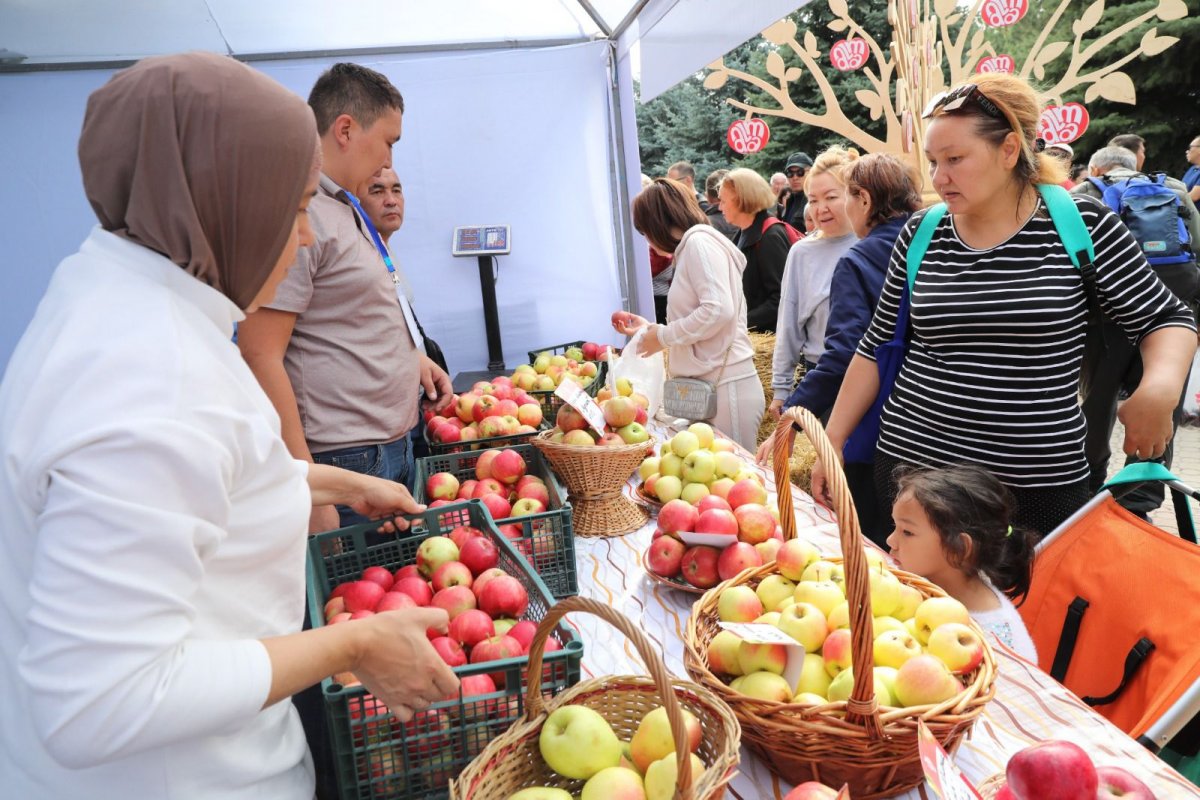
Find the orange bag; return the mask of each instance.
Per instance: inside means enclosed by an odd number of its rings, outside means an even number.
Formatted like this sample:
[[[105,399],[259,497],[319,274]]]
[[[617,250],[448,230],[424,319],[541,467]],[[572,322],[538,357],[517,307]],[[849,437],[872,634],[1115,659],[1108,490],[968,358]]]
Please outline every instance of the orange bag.
[[[1105,491],[1044,542],[1035,559],[1030,593],[1019,609],[1039,653],[1039,666],[1133,738],[1142,735],[1200,676],[1200,547],[1163,531],[1127,512]],[[1073,654],[1059,653],[1064,630],[1073,618],[1079,624]],[[1098,699],[1105,700],[1124,683],[1123,688],[1111,702],[1094,703]]]

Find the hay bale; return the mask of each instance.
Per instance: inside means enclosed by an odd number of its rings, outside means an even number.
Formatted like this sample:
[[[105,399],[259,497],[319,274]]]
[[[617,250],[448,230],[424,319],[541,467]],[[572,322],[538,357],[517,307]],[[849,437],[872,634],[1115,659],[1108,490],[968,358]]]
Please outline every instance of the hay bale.
[[[753,361],[769,405],[772,394],[772,365],[775,342],[775,334],[750,332],[749,336],[754,349]],[[811,486],[810,477],[812,466],[816,459],[816,453],[806,436],[799,434],[796,438],[790,465],[791,482],[808,492]],[[757,441],[761,444],[772,432],[776,426],[776,421],[768,415],[764,415],[759,427]],[[802,365],[797,369],[796,382],[802,377]]]

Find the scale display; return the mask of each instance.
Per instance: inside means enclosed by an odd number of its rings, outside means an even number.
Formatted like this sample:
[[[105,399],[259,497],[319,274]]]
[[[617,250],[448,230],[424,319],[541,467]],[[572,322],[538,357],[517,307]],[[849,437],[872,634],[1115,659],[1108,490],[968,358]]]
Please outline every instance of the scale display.
[[[452,255],[457,256],[504,255],[511,253],[511,240],[510,225],[480,225],[478,226],[460,226],[455,228],[452,249]]]

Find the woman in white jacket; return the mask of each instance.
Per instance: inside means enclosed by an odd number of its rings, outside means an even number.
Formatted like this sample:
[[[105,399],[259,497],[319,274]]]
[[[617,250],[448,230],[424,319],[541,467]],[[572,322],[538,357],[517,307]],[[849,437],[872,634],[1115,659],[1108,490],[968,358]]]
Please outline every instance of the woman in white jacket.
[[[742,289],[745,256],[727,238],[711,226],[692,194],[682,185],[668,179],[658,179],[635,198],[632,207],[634,225],[658,253],[674,256],[675,276],[667,297],[667,325],[657,325],[628,312],[614,312],[613,325],[618,332],[628,335],[645,326],[651,326],[641,340],[641,356],[667,349],[671,376],[703,379],[717,386],[717,412],[709,422],[748,450],[754,450],[758,426],[767,403],[753,363],[753,347],[747,334],[747,311]]]

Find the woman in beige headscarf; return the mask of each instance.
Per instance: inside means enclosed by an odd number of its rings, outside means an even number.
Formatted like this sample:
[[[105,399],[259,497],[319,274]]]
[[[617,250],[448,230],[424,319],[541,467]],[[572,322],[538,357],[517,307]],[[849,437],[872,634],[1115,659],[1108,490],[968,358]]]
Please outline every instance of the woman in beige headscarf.
[[[147,59],[115,76],[89,99],[79,151],[85,191],[101,222],[75,254],[62,261],[0,384],[0,652],[5,679],[0,686],[0,770],[11,797],[166,798],[312,798],[313,782],[304,737],[288,696],[338,671],[352,670],[402,719],[455,689],[457,681],[426,641],[425,628],[446,624],[445,612],[424,609],[396,612],[301,633],[306,522],[312,504],[345,503],[373,516],[418,509],[397,484],[294,461],[280,438],[278,417],[231,341],[235,321],[270,299],[296,253],[312,237],[304,213],[318,176],[316,125],[307,104],[274,82],[234,60],[203,53]]]

